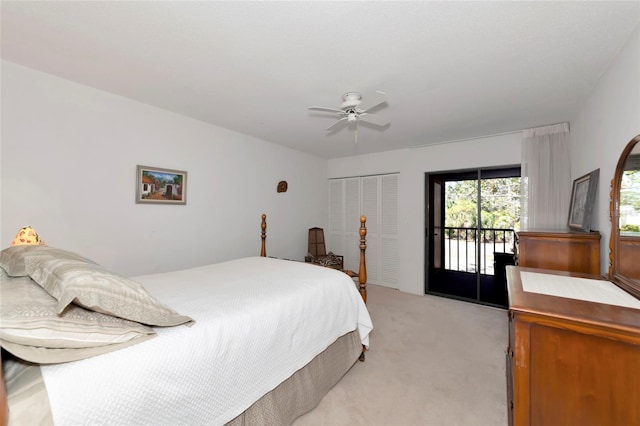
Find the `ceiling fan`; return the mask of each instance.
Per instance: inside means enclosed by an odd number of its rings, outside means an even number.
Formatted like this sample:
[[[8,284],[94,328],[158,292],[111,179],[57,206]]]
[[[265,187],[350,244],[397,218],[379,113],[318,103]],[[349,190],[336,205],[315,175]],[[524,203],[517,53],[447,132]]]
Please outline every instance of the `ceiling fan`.
[[[357,130],[358,120],[381,127],[388,126],[390,122],[369,112],[373,109],[379,107],[387,102],[386,93],[380,91],[376,91],[378,95],[375,104],[364,106],[362,104],[362,95],[357,92],[347,92],[342,97],[343,101],[339,109],[333,108],[314,106],[308,107],[309,110],[335,113],[342,117],[330,127],[325,130],[329,131],[333,131],[352,123],[355,125],[355,143],[357,143]]]

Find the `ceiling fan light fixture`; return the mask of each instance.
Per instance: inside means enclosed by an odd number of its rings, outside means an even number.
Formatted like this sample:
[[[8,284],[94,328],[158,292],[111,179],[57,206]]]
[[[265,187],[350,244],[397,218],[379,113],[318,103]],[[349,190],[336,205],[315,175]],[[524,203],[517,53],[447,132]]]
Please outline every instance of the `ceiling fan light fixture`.
[[[343,110],[346,110],[354,108],[361,104],[362,98],[361,94],[356,92],[349,92],[342,95],[343,101],[340,108]]]
[[[340,109],[327,107],[313,106],[308,108],[309,110],[327,112],[337,114],[342,117],[326,130],[328,131],[334,131],[348,124],[355,124],[355,132],[354,137],[356,145],[358,140],[357,129],[359,120],[379,127],[387,127],[390,123],[382,118],[368,112],[370,110],[386,103],[386,93],[379,91],[375,92],[379,94],[377,102],[372,105],[364,107],[364,109],[360,108],[362,101],[362,95],[357,92],[348,92],[342,95],[343,101],[340,106]]]

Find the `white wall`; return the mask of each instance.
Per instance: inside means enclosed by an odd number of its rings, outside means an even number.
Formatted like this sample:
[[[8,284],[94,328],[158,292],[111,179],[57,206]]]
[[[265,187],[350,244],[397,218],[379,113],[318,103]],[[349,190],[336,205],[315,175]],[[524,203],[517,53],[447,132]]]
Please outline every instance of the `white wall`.
[[[401,291],[417,294],[424,294],[424,275],[425,261],[424,257],[425,213],[425,174],[439,171],[519,164],[521,160],[521,137],[519,133],[437,145],[413,149],[391,151],[383,153],[329,160],[328,171],[329,178],[370,175],[395,172],[399,173],[398,216],[399,221],[398,238],[398,284]]]
[[[76,251],[123,275],[134,275],[168,271],[246,256],[259,254],[261,212],[268,215],[267,251],[269,255],[300,259],[307,253],[307,228],[325,225],[328,214],[326,160],[263,141],[7,62],[2,62],[2,124],[0,144],[0,247],[7,247],[20,226],[32,225],[49,245]],[[188,172],[187,205],[148,205],[135,203],[136,164],[182,170]],[[288,180],[289,192],[276,194],[276,187],[279,180]]]
[[[640,25],[613,62],[606,73],[602,77],[584,106],[572,121],[570,137],[572,179],[577,178],[595,169],[600,168],[600,178],[594,216],[593,227],[602,233],[601,248],[601,273],[606,274],[608,270],[609,240],[611,225],[609,214],[610,186],[619,157],[626,144],[634,137],[640,133]]]

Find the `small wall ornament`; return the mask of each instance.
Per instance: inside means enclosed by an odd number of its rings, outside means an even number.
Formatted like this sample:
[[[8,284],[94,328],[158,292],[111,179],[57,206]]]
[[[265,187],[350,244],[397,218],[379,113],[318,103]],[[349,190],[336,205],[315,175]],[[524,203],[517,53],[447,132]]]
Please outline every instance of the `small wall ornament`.
[[[277,192],[279,193],[286,192],[288,188],[288,186],[287,182],[283,180],[284,181],[280,181],[277,186]]]

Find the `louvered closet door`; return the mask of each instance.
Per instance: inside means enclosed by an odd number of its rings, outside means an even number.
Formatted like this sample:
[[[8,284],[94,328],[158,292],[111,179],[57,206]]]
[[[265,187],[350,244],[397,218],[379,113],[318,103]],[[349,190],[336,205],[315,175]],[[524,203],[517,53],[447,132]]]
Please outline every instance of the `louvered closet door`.
[[[344,256],[344,268],[357,271],[359,266],[359,235],[358,231],[359,227],[360,207],[360,178],[348,178],[344,179],[330,180],[330,214],[328,244],[327,249],[336,254]]]
[[[376,284],[380,284],[379,261],[380,254],[379,249],[379,204],[380,200],[379,189],[379,176],[362,177],[362,198],[361,202],[362,210],[362,214],[366,216],[367,220],[367,237],[366,235],[367,244],[366,257],[368,282]]]
[[[396,288],[398,288],[398,184],[398,174],[381,176],[380,195],[381,199],[380,206],[380,215],[381,213],[379,238],[380,240],[380,284]]]
[[[330,247],[334,252],[345,256],[345,268],[357,271],[359,266],[359,217],[363,214],[367,216],[367,245],[366,258],[369,283],[397,288],[397,208],[398,174],[337,179],[330,181]]]
[[[326,250],[339,255],[344,255],[344,214],[343,210],[345,194],[345,180],[329,180],[329,200],[330,204],[329,213],[329,228],[325,236],[327,243]]]
[[[398,262],[397,251],[397,208],[398,174],[390,175],[362,177],[362,212],[367,218],[367,263],[368,281],[372,283],[390,287],[397,288],[397,266]]]

